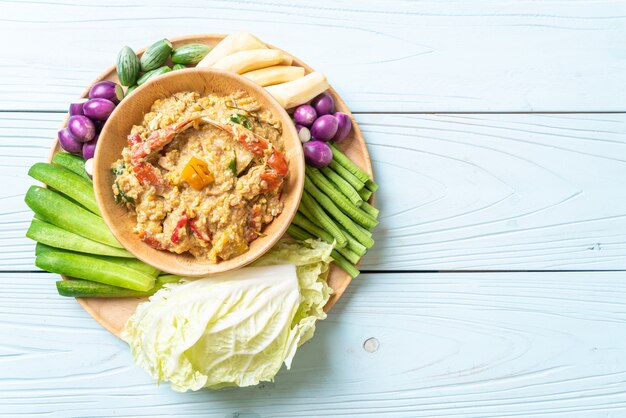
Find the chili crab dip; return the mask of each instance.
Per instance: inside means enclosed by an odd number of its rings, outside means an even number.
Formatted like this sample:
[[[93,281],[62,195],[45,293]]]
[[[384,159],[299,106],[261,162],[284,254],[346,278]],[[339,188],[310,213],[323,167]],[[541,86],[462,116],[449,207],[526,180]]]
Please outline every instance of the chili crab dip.
[[[232,258],[247,251],[251,242],[262,234],[262,228],[282,212],[283,206],[280,198],[283,181],[288,171],[281,138],[282,130],[280,122],[243,91],[226,96],[211,95],[203,96],[195,92],[182,92],[154,102],[149,113],[145,114],[142,124],[133,126],[121,158],[113,164],[112,169],[116,177],[112,187],[115,201],[126,205],[136,220],[134,231],[142,240],[155,248],[180,254],[188,252],[197,259],[214,263]]]

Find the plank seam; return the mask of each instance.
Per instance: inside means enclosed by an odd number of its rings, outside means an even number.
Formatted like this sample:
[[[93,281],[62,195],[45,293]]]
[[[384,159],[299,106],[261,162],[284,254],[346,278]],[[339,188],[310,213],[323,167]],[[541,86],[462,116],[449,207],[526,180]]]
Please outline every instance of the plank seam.
[[[361,274],[450,274],[503,273],[576,273],[617,272],[626,272],[626,269],[600,269],[596,270],[590,269],[585,269],[567,270],[563,269],[557,270],[548,270],[544,269],[542,270],[361,270]],[[41,270],[0,270],[0,274],[49,274],[51,273]]]
[[[351,111],[355,115],[366,115],[370,114],[377,115],[435,115],[439,114],[454,115],[545,115],[573,115],[596,114],[602,114],[615,115],[626,114],[626,110],[592,111],[456,111],[433,110],[429,111]],[[59,114],[67,114],[66,110],[44,110],[22,109],[0,109],[0,114],[5,113],[28,113]]]
[[[574,269],[570,270],[564,269],[555,270],[543,269],[537,270],[361,270],[361,273],[366,274],[397,274],[395,273],[404,274],[430,274],[434,273],[445,274],[464,274],[471,273],[469,274],[481,273],[479,274],[488,273],[569,273],[600,272],[626,272],[624,269]]]

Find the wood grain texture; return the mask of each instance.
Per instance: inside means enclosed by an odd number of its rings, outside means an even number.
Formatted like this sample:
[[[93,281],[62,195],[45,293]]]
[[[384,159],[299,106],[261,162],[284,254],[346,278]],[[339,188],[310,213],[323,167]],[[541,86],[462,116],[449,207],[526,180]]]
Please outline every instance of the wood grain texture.
[[[626,174],[626,115],[536,115],[443,115],[421,116],[363,115],[360,123],[373,159],[374,173],[384,186],[376,197],[383,216],[376,238],[385,242],[368,256],[366,267],[384,264],[390,269],[549,269],[624,269],[626,262],[626,188],[622,187]]]
[[[365,257],[362,268],[366,270],[587,269],[626,269],[626,190],[623,186],[626,170],[626,114],[582,115],[393,115],[362,114],[356,116],[370,151],[377,180],[383,186],[376,195],[377,205],[381,210],[381,223],[375,230],[376,247]],[[5,113],[0,116],[0,176],[3,186],[0,190],[0,270],[33,270],[33,244],[23,237],[32,215],[21,200],[28,186],[34,182],[25,175],[33,162],[45,160],[63,114]]]
[[[171,391],[166,384],[158,388],[144,371],[134,366],[126,345],[99,327],[74,301],[55,295],[54,275],[43,273],[0,274],[0,415],[11,416],[34,415],[73,417],[85,416],[270,417],[360,416],[411,417],[510,417],[514,416],[615,417],[626,414],[626,342],[623,337],[626,319],[626,284],[621,273],[597,272],[593,273],[564,273],[366,274],[352,284],[326,320],[319,324],[316,337],[300,349],[290,372],[281,371],[275,382],[241,390],[232,389],[181,394]]]
[[[561,0],[492,2],[487,0],[393,1],[164,1],[0,0],[0,37],[9,41],[0,75],[0,199],[0,270],[33,270],[34,245],[23,237],[32,215],[21,200],[32,180],[25,175],[30,164],[45,160],[63,113],[19,113],[14,111],[63,111],[103,69],[112,64],[120,47],[126,43],[137,49],[160,38],[188,34],[248,30],[324,72],[356,115],[368,144],[380,189],[376,196],[383,217],[375,233],[377,244],[361,266],[369,270],[450,269],[626,269],[626,138],[626,114],[520,115],[486,114],[381,115],[387,112],[626,111],[625,73],[626,1]],[[275,382],[241,390],[176,394],[165,385],[158,387],[133,363],[126,345],[101,328],[76,302],[58,296],[53,285],[58,276],[39,272],[0,273],[0,416],[282,417],[348,416],[379,417],[626,417],[625,272],[543,273],[422,273],[364,274],[354,281],[310,342],[301,348],[290,372],[281,372]]]
[[[505,3],[484,0],[462,1],[300,1],[215,1],[181,0],[83,2],[79,0],[0,1],[0,38],[20,41],[0,67],[0,110],[64,110],[102,70],[112,64],[119,49],[126,44],[138,49],[160,38],[197,33],[222,33],[245,29],[258,35],[265,41],[289,51],[324,73],[354,111],[621,111],[626,109],[626,94],[623,89],[626,79],[626,63],[622,40],[626,38],[626,4],[622,1],[509,1]]]

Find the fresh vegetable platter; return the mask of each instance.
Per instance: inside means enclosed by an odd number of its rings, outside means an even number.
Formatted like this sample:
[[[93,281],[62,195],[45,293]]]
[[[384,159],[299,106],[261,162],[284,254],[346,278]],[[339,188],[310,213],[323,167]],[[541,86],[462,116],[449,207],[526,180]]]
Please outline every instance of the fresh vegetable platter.
[[[147,299],[143,297],[109,298],[83,298],[77,297],[77,301],[94,319],[110,332],[119,337],[126,321],[136,310],[138,305]],[[373,174],[368,151],[360,130],[350,111],[345,103],[331,86],[326,92],[334,99],[335,111],[347,114],[351,120],[352,128],[347,138],[334,146],[373,180]],[[345,291],[352,280],[351,276],[332,262],[327,279],[329,285],[334,291],[323,310],[328,312]],[[175,52],[184,45],[197,44],[203,44],[213,48],[225,38],[225,35],[215,34],[185,36],[169,39]],[[104,81],[120,82],[115,66],[111,66],[95,80],[93,84]],[[313,69],[292,55],[293,59],[292,66],[304,68],[305,74],[314,73]],[[49,161],[52,162],[56,154],[63,150],[58,141],[53,146]],[[373,204],[373,193],[366,191],[366,200]],[[284,51],[267,44],[268,49],[284,52]],[[137,51],[137,55],[141,57],[146,48]],[[161,281],[167,282],[168,276],[160,276]],[[153,70],[154,77],[158,75],[159,68]],[[322,174],[314,169],[312,176]],[[89,94],[89,88],[82,97],[87,98]],[[67,118],[63,123],[62,128],[66,127],[68,123]],[[304,232],[297,225],[294,230]],[[168,59],[168,65],[173,65]]]

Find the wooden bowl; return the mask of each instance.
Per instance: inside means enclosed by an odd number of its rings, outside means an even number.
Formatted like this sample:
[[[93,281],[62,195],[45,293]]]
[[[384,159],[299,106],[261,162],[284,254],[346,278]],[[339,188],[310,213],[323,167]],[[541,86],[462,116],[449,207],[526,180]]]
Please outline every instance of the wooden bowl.
[[[195,277],[228,271],[247,265],[269,250],[284,234],[297,210],[302,193],[304,180],[304,161],[302,147],[295,128],[288,114],[269,93],[254,83],[234,73],[219,70],[191,68],[172,72],[145,83],[119,104],[108,120],[100,136],[94,162],[94,190],[101,213],[109,228],[122,245],[137,258],[167,273]],[[265,235],[254,240],[246,252],[236,257],[215,264],[197,259],[189,253],[177,254],[155,249],[143,242],[133,230],[136,223],[134,217],[125,206],[115,203],[112,188],[114,177],[110,166],[121,157],[122,150],[127,144],[127,138],[133,125],[139,125],[155,100],[168,97],[178,92],[191,91],[206,95],[211,93],[224,96],[241,89],[255,99],[281,122],[283,131],[282,138],[289,169],[285,182],[282,197],[285,209],[262,231]]]

